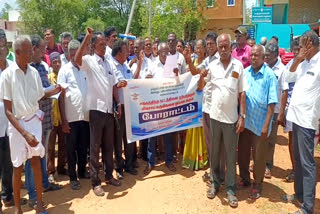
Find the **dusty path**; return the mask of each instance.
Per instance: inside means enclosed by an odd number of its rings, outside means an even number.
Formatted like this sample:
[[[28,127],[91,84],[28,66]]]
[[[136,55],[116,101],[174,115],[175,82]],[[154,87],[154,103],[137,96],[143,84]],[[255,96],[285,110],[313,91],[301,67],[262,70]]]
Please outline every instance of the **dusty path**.
[[[183,169],[177,163],[178,171],[175,173],[170,173],[163,165],[156,167],[154,171],[146,177],[143,176],[143,170],[146,164],[140,160],[139,176],[132,176],[126,173],[121,187],[103,186],[107,194],[101,198],[96,197],[91,189],[89,180],[81,180],[82,189],[78,191],[72,191],[69,186],[67,177],[59,177],[60,184],[64,185],[63,189],[57,192],[45,193],[44,199],[47,204],[50,214],[116,214],[128,213],[133,214],[142,214],[147,213],[158,214],[187,214],[228,213],[263,214],[282,214],[295,211],[297,209],[294,205],[283,203],[280,199],[281,195],[287,193],[293,194],[293,183],[288,184],[282,181],[291,167],[287,143],[287,136],[282,133],[282,129],[279,129],[279,134],[275,154],[275,165],[272,179],[265,180],[264,187],[263,196],[255,202],[248,200],[249,190],[242,190],[237,193],[239,201],[239,205],[237,209],[233,209],[229,207],[226,201],[226,196],[223,188],[214,200],[207,199],[206,195],[207,185],[200,179],[204,172],[200,171],[195,172]],[[317,191],[315,212],[320,214],[320,155],[318,151],[316,154],[317,168]],[[32,214],[36,211],[27,208],[29,206],[23,206],[24,213]],[[14,213],[12,208],[4,211],[4,213]]]

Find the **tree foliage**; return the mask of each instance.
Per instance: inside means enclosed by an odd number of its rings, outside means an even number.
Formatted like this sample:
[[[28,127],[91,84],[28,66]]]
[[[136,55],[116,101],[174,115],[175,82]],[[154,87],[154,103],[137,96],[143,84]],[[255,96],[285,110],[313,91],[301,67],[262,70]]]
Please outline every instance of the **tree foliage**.
[[[0,18],[6,20],[10,19],[9,18],[9,15],[8,14],[9,10],[13,9],[12,8],[12,6],[10,4],[6,3],[5,2],[4,6],[1,11],[1,16]]]

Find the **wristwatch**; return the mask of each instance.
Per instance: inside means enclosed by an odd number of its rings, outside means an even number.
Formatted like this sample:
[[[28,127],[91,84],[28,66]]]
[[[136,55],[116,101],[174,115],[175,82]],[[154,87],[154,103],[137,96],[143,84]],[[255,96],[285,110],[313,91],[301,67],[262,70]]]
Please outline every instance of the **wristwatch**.
[[[246,115],[244,114],[240,114],[240,118],[241,116],[244,120],[246,117]]]

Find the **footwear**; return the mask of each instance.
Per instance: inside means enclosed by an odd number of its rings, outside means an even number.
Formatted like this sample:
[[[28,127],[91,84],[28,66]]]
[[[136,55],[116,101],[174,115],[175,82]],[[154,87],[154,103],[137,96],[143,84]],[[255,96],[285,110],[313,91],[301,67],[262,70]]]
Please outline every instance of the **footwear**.
[[[144,170],[144,174],[146,175],[150,174],[150,173],[153,169],[154,167],[148,164],[147,164],[146,168]]]
[[[230,206],[230,207],[234,208],[238,207],[238,200],[236,196],[231,194],[228,194],[227,196],[228,202]]]
[[[121,182],[120,181],[115,179],[116,178],[112,178],[108,180],[105,180],[106,184],[114,186],[121,186]]]
[[[253,188],[251,193],[249,197],[253,200],[255,200],[261,197],[261,192],[257,189]]]
[[[212,199],[214,199],[218,191],[215,187],[211,185],[208,191],[207,192],[207,198]]]
[[[249,171],[252,172],[253,172],[254,168],[254,164],[251,164],[249,168]]]
[[[48,177],[49,184],[50,183],[54,183],[55,181],[54,175],[52,174],[51,173]]]
[[[84,174],[78,174],[78,177],[81,179],[90,179],[90,173],[87,171],[86,170]]]
[[[11,207],[15,205],[13,197],[11,200],[7,201],[3,201],[5,207]],[[27,204],[27,199],[25,198],[21,198],[20,201],[21,206]]]
[[[237,189],[243,189],[247,188],[251,186],[251,183],[247,181],[243,180],[241,180],[237,185]]]
[[[96,196],[104,196],[105,194],[104,190],[102,189],[101,185],[97,185],[99,186],[95,186],[93,189],[93,193],[94,192]]]
[[[172,172],[175,172],[176,170],[176,168],[173,163],[171,163],[165,166]]]
[[[270,178],[272,177],[270,169],[266,168],[265,172],[264,177],[268,179],[272,179]]]
[[[62,186],[58,185],[60,184],[53,183],[49,183],[49,186],[45,189],[42,191],[45,192],[54,191],[62,189]]]
[[[120,172],[116,172],[117,179],[119,180],[123,179],[123,175],[124,176],[122,171]]]
[[[133,175],[137,175],[138,173],[138,171],[134,168],[128,168],[130,169],[126,169],[125,171],[130,174]]]
[[[36,209],[37,207],[37,199],[29,199],[28,204],[29,207],[33,209]]]
[[[297,211],[293,213],[288,213],[291,214],[304,214],[303,211],[299,210],[297,210]]]
[[[36,214],[49,214],[48,210],[43,211],[45,212],[40,212]]]
[[[281,196],[281,200],[285,202],[286,203],[291,203],[299,207],[302,207],[302,202],[300,202],[294,194],[292,195],[285,195]]]
[[[289,183],[295,182],[294,181],[294,171],[291,171],[288,175],[287,177],[286,175],[285,181]]]
[[[74,181],[70,181],[70,185],[72,190],[79,190],[81,188],[80,183],[79,181],[75,180]]]
[[[202,175],[203,182],[211,181],[210,180],[210,174],[206,172],[205,172],[203,176]]]

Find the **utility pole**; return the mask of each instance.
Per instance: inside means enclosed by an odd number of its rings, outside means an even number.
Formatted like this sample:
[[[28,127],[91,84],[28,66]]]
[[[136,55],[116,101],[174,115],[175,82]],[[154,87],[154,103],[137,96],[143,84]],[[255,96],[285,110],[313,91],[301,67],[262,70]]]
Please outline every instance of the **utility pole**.
[[[149,23],[148,32],[148,36],[151,37],[151,33],[152,23],[152,0],[149,0]]]
[[[129,17],[128,22],[126,28],[125,34],[127,35],[129,33],[131,25],[134,12],[136,3],[136,0],[133,0],[133,1]]]

